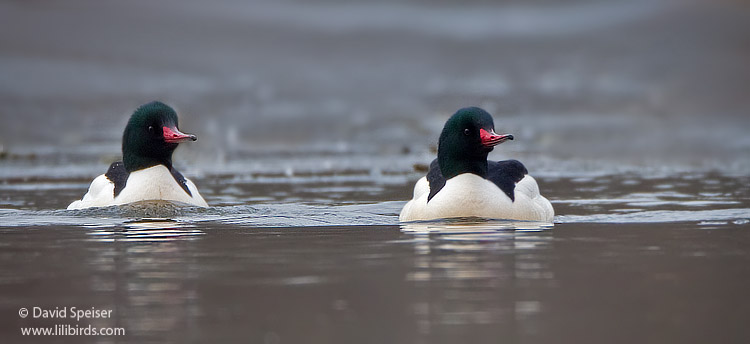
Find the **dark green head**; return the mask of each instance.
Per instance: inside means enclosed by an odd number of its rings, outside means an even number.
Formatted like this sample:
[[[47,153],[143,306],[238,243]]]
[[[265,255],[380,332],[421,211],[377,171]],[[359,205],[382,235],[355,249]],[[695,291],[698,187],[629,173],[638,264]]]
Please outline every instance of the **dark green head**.
[[[458,110],[446,123],[439,138],[438,153],[438,162],[444,178],[448,179],[463,173],[472,173],[485,177],[487,173],[487,154],[492,151],[493,147],[508,140],[512,140],[513,136],[509,134],[499,135],[494,132],[494,123],[490,114],[478,107],[469,107]]]
[[[122,146],[123,156],[123,162],[127,171],[130,172],[157,165],[162,164],[171,169],[172,165],[171,158],[173,152],[180,142],[193,141],[197,139],[195,135],[185,134],[179,131],[177,114],[171,107],[158,101],[154,101],[143,105],[137,108],[129,120],[123,134]]]

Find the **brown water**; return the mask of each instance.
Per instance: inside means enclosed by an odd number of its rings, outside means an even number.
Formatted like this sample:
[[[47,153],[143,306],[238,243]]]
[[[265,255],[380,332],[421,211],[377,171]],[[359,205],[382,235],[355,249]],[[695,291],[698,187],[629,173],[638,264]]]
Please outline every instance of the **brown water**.
[[[740,343],[748,339],[746,321],[750,308],[743,300],[750,285],[747,226],[734,225],[715,229],[693,224],[642,225],[562,224],[551,230],[504,231],[462,228],[446,234],[404,232],[397,226],[258,228],[216,224],[176,225],[166,234],[145,234],[135,225],[117,227],[106,234],[71,226],[2,231],[3,237],[13,245],[3,249],[3,333],[14,342],[45,342],[61,338],[22,338],[17,334],[21,326],[44,326],[75,321],[21,320],[15,315],[19,307],[89,306],[115,310],[112,320],[82,321],[81,325],[124,327],[128,333],[123,337],[78,337],[65,340],[90,342],[251,342],[364,343],[547,342],[707,342]]]
[[[747,343],[750,302],[743,300],[750,286],[750,124],[748,101],[750,12],[744,4],[658,1],[498,4],[476,1],[469,6],[413,1],[394,3],[187,1],[76,1],[62,3],[8,2],[0,4],[0,214],[0,340],[4,343],[86,342],[117,343],[247,342],[254,343],[686,343]],[[494,114],[497,128],[517,137],[492,153],[492,159],[517,158],[527,166],[557,210],[554,224],[473,219],[398,224],[398,214],[430,159],[443,122],[455,109],[478,104]],[[198,135],[198,142],[182,145],[175,156],[176,166],[197,184],[211,208],[199,209],[156,203],[79,211],[62,210],[119,156],[119,138],[128,114],[138,105],[157,98],[179,108],[181,130]],[[123,336],[22,336],[22,329],[59,325],[125,329]],[[20,309],[109,309],[111,317],[81,320],[20,317]]]
[[[13,342],[41,342],[59,340],[82,342],[165,342],[354,343],[559,342],[745,342],[750,336],[746,326],[750,305],[744,298],[750,285],[750,194],[748,177],[687,174],[646,179],[635,175],[585,178],[539,178],[559,213],[555,224],[472,220],[397,224],[397,214],[404,202],[372,202],[367,193],[405,196],[410,183],[384,186],[377,182],[326,181],[324,176],[311,176],[307,182],[279,177],[277,183],[247,181],[238,183],[243,195],[270,194],[281,199],[226,201],[225,182],[198,180],[209,203],[245,203],[202,209],[182,209],[160,204],[87,211],[37,210],[2,210],[0,253],[0,331]],[[51,326],[62,324],[125,328],[123,337],[21,337],[20,328]],[[114,310],[112,319],[20,319],[17,313],[22,308],[78,307]],[[10,192],[11,198],[30,203],[39,198],[26,188]],[[325,196],[306,196],[309,190],[332,190]],[[59,196],[72,191],[48,188],[45,194]],[[271,191],[289,194],[287,201]],[[350,199],[349,205],[339,204],[338,198]]]

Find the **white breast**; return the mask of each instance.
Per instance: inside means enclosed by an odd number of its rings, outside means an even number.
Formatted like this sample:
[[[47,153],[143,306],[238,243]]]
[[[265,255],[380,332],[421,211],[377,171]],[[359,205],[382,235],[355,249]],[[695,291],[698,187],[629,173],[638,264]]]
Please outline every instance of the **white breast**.
[[[405,205],[399,217],[400,221],[411,221],[463,217],[481,217],[485,218],[523,220],[551,222],[554,216],[554,212],[550,202],[540,194],[536,181],[530,176],[526,176],[515,186],[514,202],[493,183],[474,174],[466,173],[447,180],[445,185],[428,203],[429,185],[426,178],[421,178],[415,186],[414,198]]]
[[[201,207],[207,207],[207,204],[200,194],[193,182],[186,178],[186,183],[192,195],[188,195],[177,182],[167,168],[163,164],[130,173],[125,187],[118,196],[114,198],[114,185],[105,175],[101,175],[94,179],[87,194],[80,201],[75,201],[69,205],[67,209],[81,209],[93,207],[100,207],[125,204],[139,201],[152,200],[165,200],[178,202]]]

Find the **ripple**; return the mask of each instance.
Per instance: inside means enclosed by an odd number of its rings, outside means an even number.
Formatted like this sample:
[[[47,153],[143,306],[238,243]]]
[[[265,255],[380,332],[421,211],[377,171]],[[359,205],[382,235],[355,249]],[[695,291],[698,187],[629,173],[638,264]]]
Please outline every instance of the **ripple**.
[[[679,222],[723,221],[744,220],[750,217],[750,208],[734,208],[730,209],[689,210],[668,210],[640,211],[627,213],[609,214],[577,215],[562,215],[555,218],[555,223],[656,223]]]

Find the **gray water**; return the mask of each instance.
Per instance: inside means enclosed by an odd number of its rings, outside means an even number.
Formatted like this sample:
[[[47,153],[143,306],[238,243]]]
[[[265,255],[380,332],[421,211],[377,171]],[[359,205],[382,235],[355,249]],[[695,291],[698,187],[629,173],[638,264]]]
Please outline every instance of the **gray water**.
[[[749,59],[750,6],[735,2],[591,1],[517,3],[392,1],[388,2],[98,1],[0,2],[0,244],[0,331],[2,342],[182,343],[187,342],[314,343],[620,343],[746,343],[749,339],[750,303],[744,300],[750,285],[750,144]],[[474,219],[399,224],[397,215],[432,158],[442,124],[458,107],[480,105],[494,115],[497,130],[516,136],[490,154],[492,159],[516,158],[525,164],[556,209],[554,224]],[[197,185],[211,208],[187,208],[160,202],[78,211],[63,210],[119,155],[121,130],[134,108],[155,98],[177,107],[181,130],[198,135],[198,141],[179,146],[174,164]],[[22,328],[59,325],[125,329],[123,336],[22,336]],[[19,317],[20,308],[111,309],[111,318],[74,320]]]

